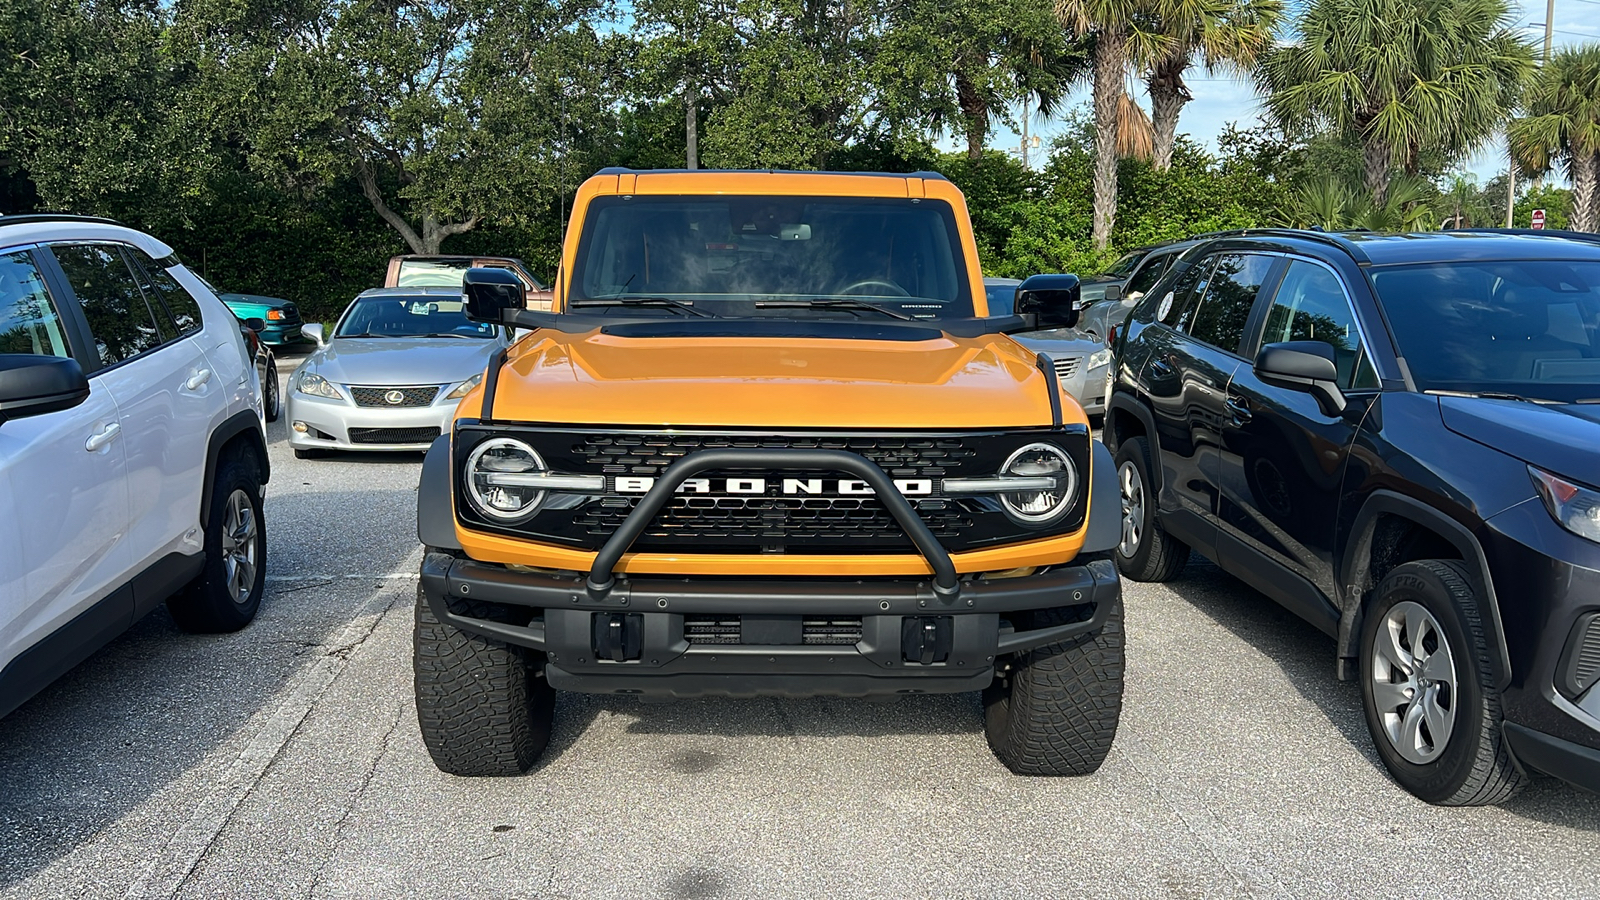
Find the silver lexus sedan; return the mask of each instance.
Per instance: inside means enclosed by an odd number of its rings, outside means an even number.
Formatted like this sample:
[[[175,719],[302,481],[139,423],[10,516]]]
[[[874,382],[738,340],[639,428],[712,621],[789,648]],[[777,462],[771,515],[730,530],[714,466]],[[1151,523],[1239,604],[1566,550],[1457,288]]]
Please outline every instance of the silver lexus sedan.
[[[330,340],[319,323],[304,325],[302,331],[320,345],[288,379],[285,416],[289,425],[289,441],[297,457],[308,458],[330,450],[357,451],[425,450],[451,424],[457,402],[482,379],[489,357],[509,342],[503,327],[469,321],[464,314],[460,288],[378,288],[361,293],[342,314]]]

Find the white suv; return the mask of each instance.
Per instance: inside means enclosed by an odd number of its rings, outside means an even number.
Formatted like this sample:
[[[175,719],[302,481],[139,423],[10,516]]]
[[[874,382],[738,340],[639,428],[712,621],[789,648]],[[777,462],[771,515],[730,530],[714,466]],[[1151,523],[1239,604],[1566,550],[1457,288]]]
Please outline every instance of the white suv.
[[[105,220],[58,216],[0,216],[0,716],[4,716],[164,601],[180,627],[199,632],[235,631],[254,619],[262,592],[266,548],[261,496],[268,472],[260,383],[236,319],[216,296],[175,258],[171,248],[150,236]]]

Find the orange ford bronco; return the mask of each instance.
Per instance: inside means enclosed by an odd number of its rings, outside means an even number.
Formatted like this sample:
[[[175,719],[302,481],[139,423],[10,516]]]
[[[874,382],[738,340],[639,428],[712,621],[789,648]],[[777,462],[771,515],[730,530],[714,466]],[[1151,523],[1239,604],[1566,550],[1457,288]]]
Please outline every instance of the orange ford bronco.
[[[963,195],[941,175],[600,171],[577,194],[550,313],[526,309],[523,284],[503,269],[470,269],[463,284],[470,317],[533,330],[492,361],[424,462],[418,501],[419,535],[426,548],[415,615],[415,689],[421,732],[437,766],[456,775],[512,775],[528,770],[549,740],[555,691],[665,695],[880,695],[982,691],[988,743],[1012,772],[1043,775],[1088,774],[1104,761],[1119,721],[1124,665],[1120,583],[1106,552],[1121,540],[1122,512],[1112,462],[1077,403],[1062,391],[1049,358],[1026,351],[1006,333],[1074,324],[1079,290],[1075,275],[1037,275],[1018,286],[1013,316],[990,317]]]

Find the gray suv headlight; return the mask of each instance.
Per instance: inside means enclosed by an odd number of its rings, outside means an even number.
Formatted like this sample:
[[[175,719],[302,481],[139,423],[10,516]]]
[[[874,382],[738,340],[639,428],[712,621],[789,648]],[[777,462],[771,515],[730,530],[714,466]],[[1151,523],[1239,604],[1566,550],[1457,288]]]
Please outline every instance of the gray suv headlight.
[[[1529,466],[1528,470],[1545,505],[1557,522],[1573,533],[1592,541],[1600,542],[1600,492],[1573,483],[1551,473]]]

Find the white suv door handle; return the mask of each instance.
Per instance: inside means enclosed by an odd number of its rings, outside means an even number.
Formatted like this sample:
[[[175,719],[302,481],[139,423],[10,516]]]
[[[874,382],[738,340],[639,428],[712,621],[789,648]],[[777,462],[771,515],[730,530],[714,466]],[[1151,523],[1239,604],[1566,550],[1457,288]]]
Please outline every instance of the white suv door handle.
[[[102,431],[89,437],[85,443],[85,449],[90,452],[96,452],[118,436],[120,432],[120,423],[110,423],[105,426]]]
[[[212,373],[210,369],[196,369],[185,383],[186,388],[191,391],[197,390],[203,385],[207,383],[211,377]]]

